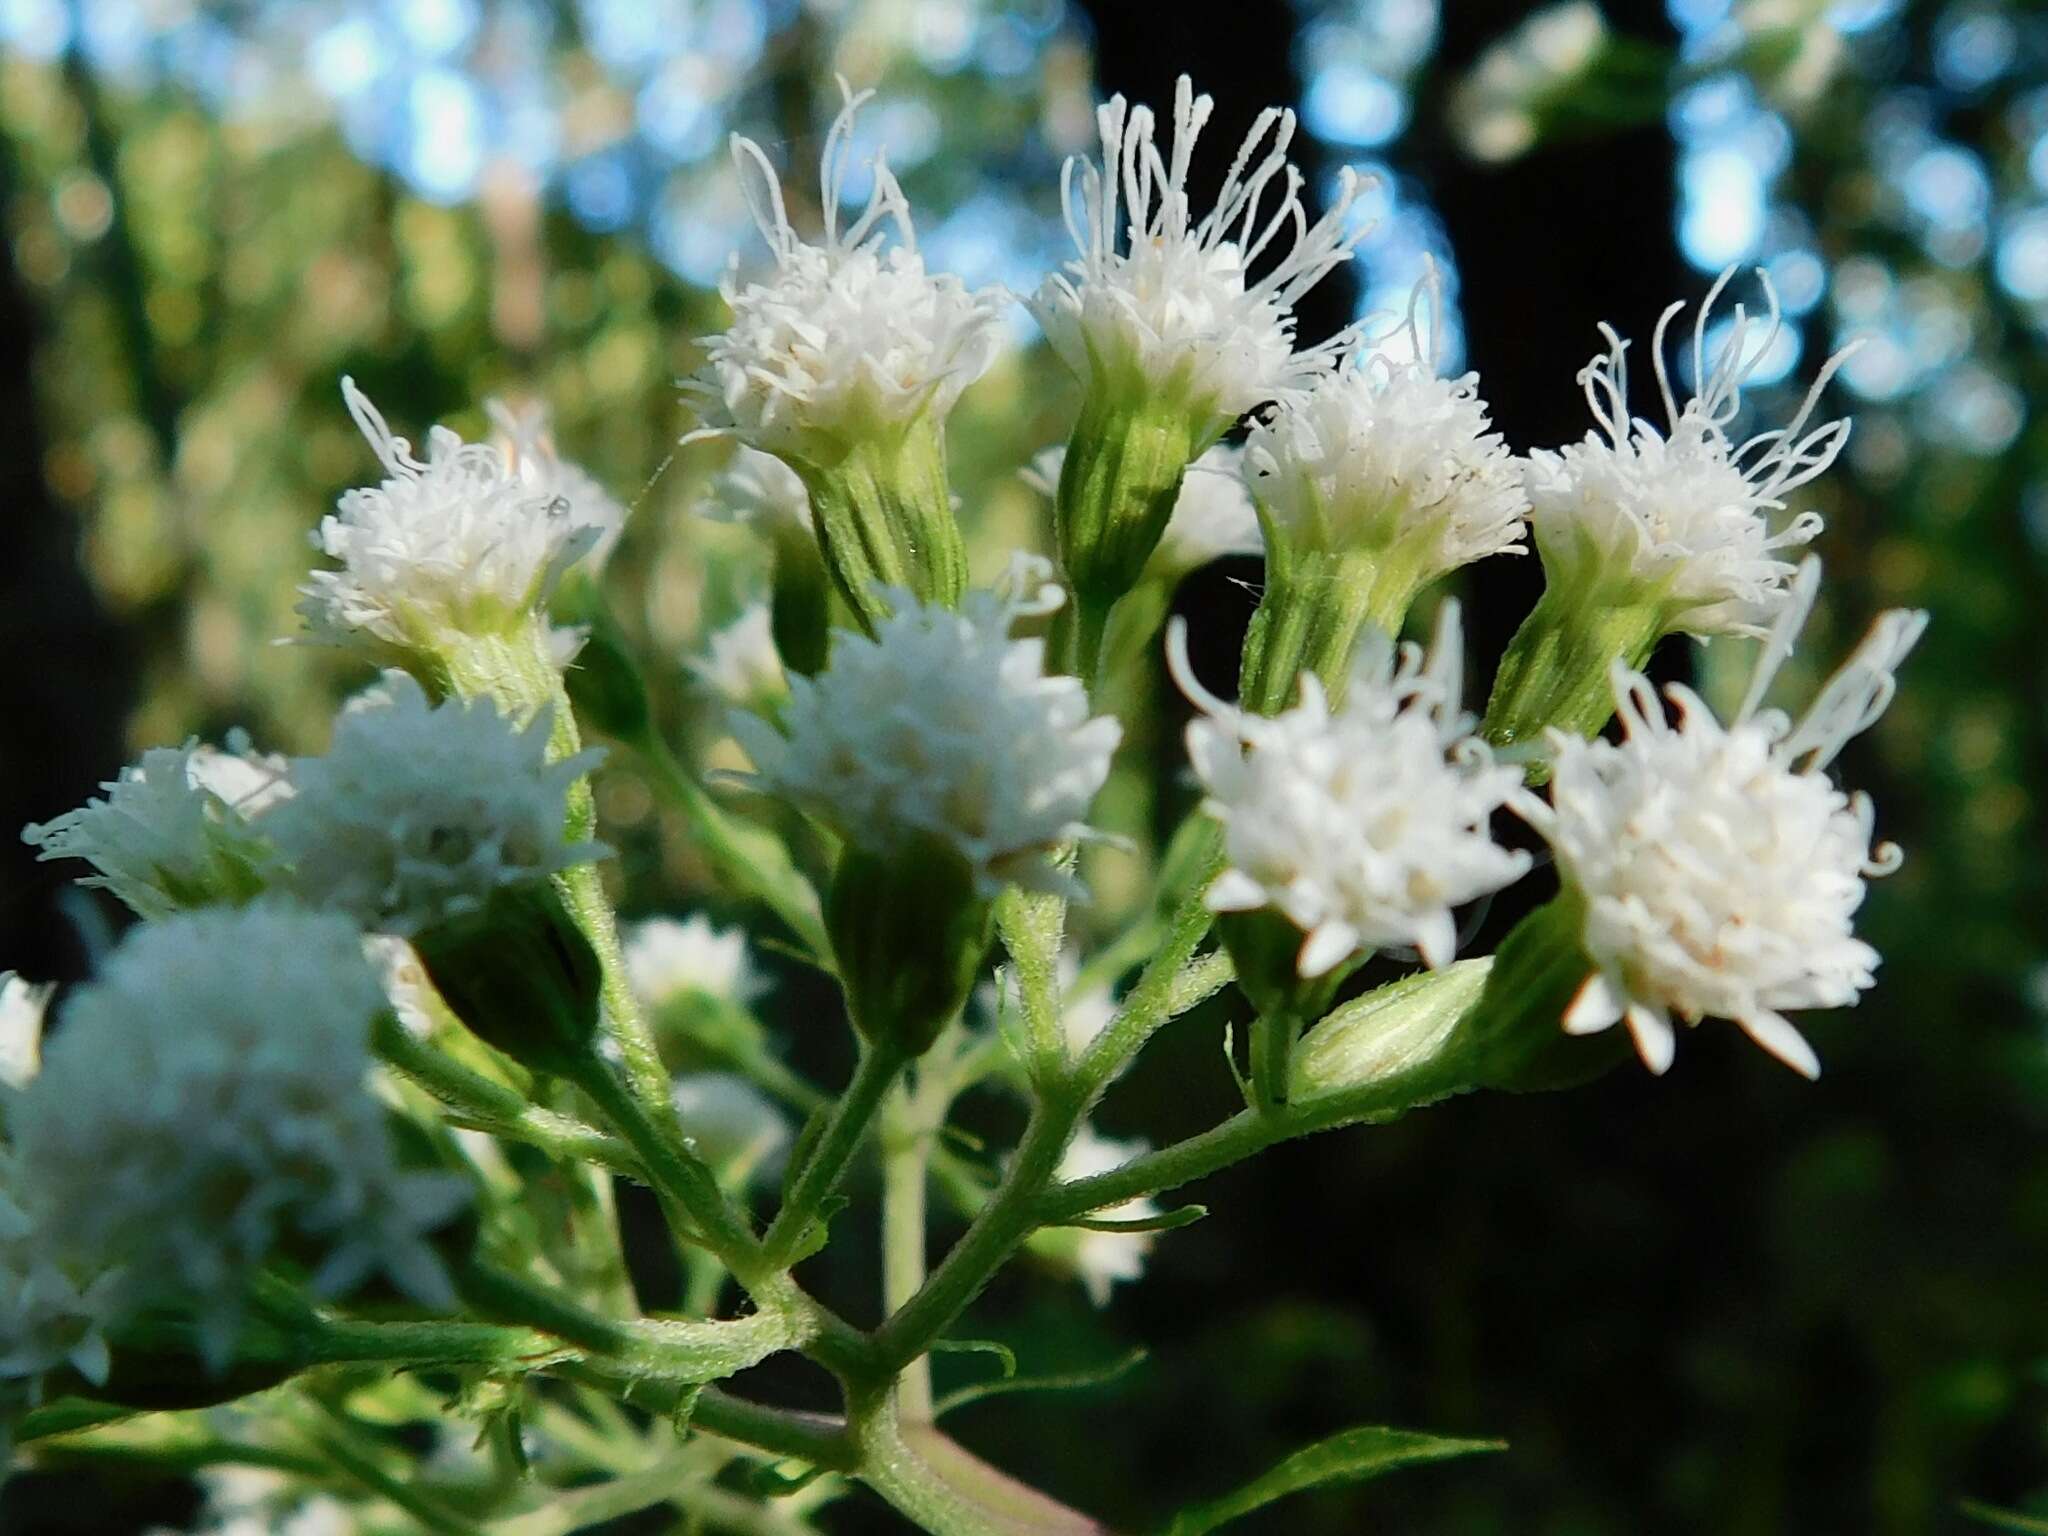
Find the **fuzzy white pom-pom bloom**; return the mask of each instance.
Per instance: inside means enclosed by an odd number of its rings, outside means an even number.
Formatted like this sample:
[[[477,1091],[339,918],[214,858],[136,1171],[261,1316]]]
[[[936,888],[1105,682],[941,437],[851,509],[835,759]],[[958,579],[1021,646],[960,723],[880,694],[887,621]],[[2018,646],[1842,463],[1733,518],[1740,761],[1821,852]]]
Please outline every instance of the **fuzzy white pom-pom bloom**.
[[[1200,410],[1224,423],[1306,381],[1327,363],[1330,346],[1295,353],[1293,303],[1333,268],[1348,259],[1366,231],[1349,218],[1360,182],[1346,169],[1327,215],[1310,227],[1300,198],[1302,175],[1285,157],[1296,127],[1292,111],[1267,109],[1249,131],[1213,208],[1198,221],[1190,205],[1187,176],[1196,141],[1214,109],[1184,75],[1177,83],[1171,146],[1161,154],[1152,110],[1116,96],[1097,110],[1102,163],[1070,158],[1062,175],[1062,202],[1078,257],[1046,279],[1029,305],[1050,342],[1077,376],[1088,382],[1104,370],[1183,395]]]
[[[1189,464],[1164,531],[1150,561],[1152,570],[1175,577],[1225,557],[1262,555],[1264,548],[1258,515],[1243,475],[1243,448],[1229,444],[1215,444]],[[1066,453],[1064,444],[1041,450],[1020,474],[1026,484],[1050,500],[1055,499]]]
[[[661,917],[642,920],[628,932],[623,957],[633,991],[647,1007],[658,1009],[678,997],[699,994],[743,1004],[759,996],[768,986],[752,964],[744,931],[737,928],[722,929],[700,914],[682,920]]]
[[[1564,881],[1585,902],[1584,948],[1596,968],[1564,1020],[1572,1033],[1595,1032],[1625,1020],[1647,1065],[1661,1073],[1675,1054],[1673,1020],[1732,1019],[1766,1049],[1809,1077],[1819,1073],[1817,1056],[1782,1011],[1849,1005],[1871,984],[1879,956],[1852,931],[1868,878],[1897,867],[1898,850],[1872,842],[1873,812],[1868,798],[1839,790],[1824,771],[1846,742],[1875,721],[1893,696],[1895,670],[1924,628],[1924,613],[1888,612],[1799,722],[1757,706],[1807,614],[1818,582],[1818,562],[1804,563],[1739,713],[1724,727],[1693,692],[1676,684],[1666,690],[1677,716],[1669,719],[1648,679],[1616,663],[1612,680],[1625,735],[1618,744],[1551,733],[1555,759],[1550,804],[1523,795],[1516,806],[1553,845]]]
[[[741,444],[725,467],[715,476],[694,509],[697,515],[713,520],[755,524],[769,533],[783,527],[811,531],[812,515],[809,494],[801,478],[780,459]]]
[[[253,820],[290,795],[281,760],[247,755],[245,742],[237,736],[225,752],[190,742],[180,748],[154,748],[102,787],[106,795],[47,823],[25,827],[22,838],[38,848],[39,860],[74,858],[90,863],[96,872],[79,883],[106,889],[145,918],[162,917],[188,907],[247,900],[260,892],[273,871],[269,845]]]
[[[546,406],[536,400],[517,407],[498,399],[487,400],[485,409],[496,431],[492,446],[501,454],[513,476],[537,495],[566,505],[568,522],[575,528],[597,530],[587,559],[591,568],[601,568],[612,554],[624,527],[628,511],[585,468],[559,455]]]
[[[1421,584],[1488,555],[1520,551],[1528,503],[1521,484],[1521,468],[1491,424],[1474,372],[1450,379],[1438,375],[1432,343],[1424,341],[1423,309],[1431,310],[1430,336],[1442,335],[1438,284],[1433,272],[1417,284],[1406,325],[1276,407],[1253,427],[1244,450],[1245,478],[1277,534],[1295,548],[1332,551],[1404,548]]]
[[[786,685],[784,670],[774,637],[772,611],[767,603],[758,601],[750,604],[733,622],[709,635],[706,652],[686,663],[693,675],[731,704],[748,705],[782,694]]]
[[[54,1261],[119,1267],[128,1305],[173,1299],[198,1301],[204,1340],[217,1355],[233,1342],[240,1281],[286,1245],[315,1258],[315,1288],[333,1295],[379,1270],[427,1305],[453,1302],[445,1274],[421,1234],[455,1209],[462,1191],[444,1176],[403,1174],[395,1165],[380,1105],[368,1091],[370,1024],[385,999],[355,928],[341,917],[259,902],[246,908],[184,914],[139,928],[115,952],[99,979],[72,995],[40,1076],[10,1111],[23,1197],[39,1248]]]
[[[1835,461],[1850,432],[1846,418],[1807,429],[1822,390],[1853,349],[1830,358],[1789,423],[1735,443],[1727,433],[1741,409],[1741,389],[1773,350],[1783,325],[1768,275],[1760,271],[1767,307],[1760,321],[1738,305],[1720,347],[1709,350],[1707,334],[1711,309],[1733,276],[1733,267],[1717,280],[1696,317],[1690,356],[1698,393],[1679,406],[1665,355],[1666,334],[1682,303],[1665,310],[1653,336],[1655,374],[1667,421],[1665,431],[1629,414],[1626,342],[1603,324],[1610,348],[1578,375],[1600,430],[1556,452],[1532,452],[1524,468],[1531,520],[1547,569],[1605,587],[1621,581],[1639,588],[1671,613],[1671,628],[1703,636],[1764,633],[1785,608],[1796,566],[1786,553],[1809,543],[1823,527],[1819,514],[1808,510],[1774,527],[1790,494],[1819,476]]]
[[[1184,625],[1170,632],[1171,653],[1177,680],[1204,713],[1188,727],[1189,756],[1206,793],[1205,809],[1224,825],[1227,866],[1208,891],[1209,906],[1221,912],[1273,908],[1305,933],[1297,967],[1302,977],[1317,977],[1364,950],[1411,945],[1432,968],[1449,962],[1456,947],[1453,907],[1500,889],[1527,871],[1529,856],[1494,843],[1488,819],[1517,790],[1521,770],[1493,765],[1460,706],[1462,658],[1456,604],[1445,601],[1429,653],[1373,633],[1364,642],[1344,705],[1333,713],[1314,674],[1302,674],[1300,703],[1271,718],[1245,713],[1206,694],[1188,667]]]
[[[349,378],[341,386],[352,417],[376,453],[387,477],[379,485],[348,490],[315,534],[315,545],[342,568],[311,573],[299,607],[315,639],[335,643],[365,643],[407,651],[434,649],[453,634],[499,633],[523,621],[543,604],[563,572],[601,540],[600,512],[587,498],[580,506],[556,485],[536,485],[512,456],[489,444],[469,444],[445,427],[431,429],[426,460],[416,459],[407,440],[397,436]]]
[[[1010,637],[1017,618],[1047,614],[1063,600],[1044,560],[1019,556],[1004,590],[969,592],[958,612],[891,591],[892,612],[870,637],[846,631],[836,633],[829,666],[815,678],[792,677],[780,730],[753,716],[736,716],[732,729],[755,763],[761,785],[816,814],[857,846],[886,855],[925,835],[953,847],[972,867],[979,887],[991,894],[1006,881],[1041,889],[1067,888],[1051,857],[1062,844],[1088,833],[1085,817],[1107,774],[1122,728],[1110,716],[1090,718],[1086,690],[1076,678],[1046,674],[1043,640]]]
[[[1157,1238],[1156,1233],[1100,1231],[1077,1228],[1072,1263],[1091,1301],[1098,1307],[1106,1305],[1114,1285],[1139,1279]],[[1065,1151],[1056,1173],[1062,1181],[1074,1181],[1108,1173],[1150,1150],[1149,1144],[1141,1139],[1124,1141],[1103,1137],[1085,1123]],[[1138,1220],[1159,1214],[1159,1206],[1143,1197],[1089,1213],[1093,1217],[1114,1220]]]
[[[550,763],[546,714],[521,729],[487,700],[431,702],[411,676],[390,672],[379,690],[340,714],[327,755],[294,760],[292,774],[297,793],[267,816],[264,825],[289,867],[291,889],[312,905],[346,912],[366,929],[409,935],[441,918],[476,909],[498,887],[535,881],[604,852],[598,845],[566,843],[564,830],[568,789],[602,755],[593,751]]]
[[[971,291],[956,277],[929,273],[917,250],[908,204],[897,181],[880,157],[872,164],[873,192],[863,214],[844,230],[838,222],[855,115],[873,93],[855,94],[841,81],[845,103],[827,135],[821,165],[822,245],[802,242],[789,221],[779,178],[758,143],[735,135],[731,150],[757,225],[775,258],[774,270],[760,281],[741,281],[736,260],[719,287],[734,317],[727,331],[705,338],[707,361],[684,389],[696,402],[707,433],[731,433],[761,451],[829,461],[850,442],[912,421],[931,410],[941,417],[995,358],[1008,294],[999,288]]]

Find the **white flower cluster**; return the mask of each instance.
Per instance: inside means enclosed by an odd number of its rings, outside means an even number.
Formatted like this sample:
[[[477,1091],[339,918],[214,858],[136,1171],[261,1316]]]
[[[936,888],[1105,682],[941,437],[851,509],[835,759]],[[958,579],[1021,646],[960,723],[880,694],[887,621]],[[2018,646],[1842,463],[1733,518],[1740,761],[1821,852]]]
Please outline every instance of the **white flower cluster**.
[[[118,1311],[173,1299],[199,1302],[203,1341],[218,1359],[234,1342],[241,1281],[287,1245],[314,1256],[314,1288],[335,1295],[380,1270],[426,1306],[452,1304],[447,1277],[421,1234],[453,1213],[462,1193],[453,1180],[397,1168],[379,1104],[367,1091],[370,1022],[385,1000],[355,927],[340,917],[259,902],[244,908],[183,914],[138,928],[117,950],[98,979],[71,996],[41,1073],[8,1112],[23,1206],[38,1256],[67,1274],[115,1270]]]
[[[43,860],[74,858],[90,863],[96,872],[79,883],[107,889],[143,917],[161,917],[188,907],[249,900],[260,892],[273,871],[270,850],[253,822],[291,794],[283,761],[251,754],[244,739],[235,737],[226,752],[189,742],[181,748],[154,748],[102,787],[106,794],[45,824],[27,826],[21,834]]]
[[[1304,978],[1323,975],[1356,954],[1392,945],[1412,946],[1432,968],[1449,962],[1456,947],[1453,908],[1508,885],[1530,867],[1528,855],[1499,847],[1488,832],[1489,819],[1518,789],[1520,769],[1493,765],[1460,708],[1462,656],[1455,602],[1444,602],[1427,659],[1417,645],[1399,647],[1376,633],[1365,640],[1344,706],[1333,713],[1314,674],[1301,675],[1301,703],[1271,718],[1247,714],[1212,697],[1197,683],[1187,662],[1185,628],[1177,623],[1170,635],[1172,665],[1182,688],[1204,713],[1187,728],[1189,755],[1207,796],[1204,808],[1224,826],[1227,867],[1210,888],[1207,902],[1218,911],[1275,908],[1305,933],[1297,967]]]
[[[505,461],[512,476],[537,496],[566,507],[567,522],[572,528],[597,530],[586,562],[590,568],[602,568],[616,546],[629,513],[584,467],[561,457],[555,445],[549,414],[544,404],[537,401],[518,406],[493,398],[484,407],[496,430],[492,445]]]
[[[1491,423],[1475,374],[1440,378],[1432,346],[1423,339],[1421,307],[1440,308],[1434,273],[1418,282],[1407,322],[1394,336],[1362,350],[1254,423],[1244,453],[1246,482],[1280,537],[1293,547],[1312,550],[1408,550],[1423,583],[1491,554],[1520,552],[1527,505],[1519,465]],[[1428,329],[1433,338],[1443,333],[1439,314]]]
[[[1064,888],[1051,856],[1062,844],[1086,834],[1086,812],[1106,778],[1122,729],[1110,716],[1090,718],[1086,690],[1076,678],[1046,674],[1043,640],[1009,636],[1017,618],[1047,614],[1063,600],[1045,561],[1019,556],[1004,592],[970,592],[958,612],[892,591],[893,614],[869,637],[839,631],[827,669],[814,678],[792,677],[780,730],[753,716],[736,716],[732,727],[766,787],[817,815],[850,841],[875,853],[890,853],[922,834],[957,849],[988,894],[1010,880],[1031,888]]]
[[[1672,627],[1697,635],[1762,634],[1785,607],[1795,566],[1785,553],[1811,542],[1823,525],[1818,513],[1807,511],[1772,529],[1790,494],[1826,471],[1848,438],[1849,422],[1841,419],[1807,430],[1821,391],[1850,353],[1841,351],[1824,366],[1790,423],[1734,444],[1726,432],[1741,408],[1741,389],[1772,351],[1783,325],[1768,274],[1759,270],[1767,305],[1761,322],[1738,305],[1721,346],[1709,351],[1709,314],[1735,272],[1732,267],[1718,279],[1696,317],[1690,359],[1698,392],[1681,407],[1676,401],[1665,353],[1667,331],[1683,305],[1673,305],[1661,317],[1653,338],[1655,373],[1668,424],[1665,433],[1629,413],[1625,341],[1603,325],[1611,349],[1578,375],[1600,430],[1576,445],[1530,454],[1525,473],[1533,527],[1548,572],[1587,572],[1590,581],[1609,583],[1619,577],[1673,613]]]
[[[808,492],[801,478],[779,458],[742,445],[736,448],[730,461],[713,479],[694,509],[697,515],[716,521],[756,524],[771,532],[779,528],[795,528],[807,534],[812,530],[812,514]]]
[[[627,935],[623,959],[634,994],[649,1008],[658,1009],[677,998],[696,994],[745,1005],[761,995],[768,985],[750,959],[745,933],[738,928],[722,929],[700,914],[684,919],[660,917],[639,921]]]
[[[687,662],[690,671],[707,687],[731,704],[750,706],[781,695],[786,689],[785,674],[773,632],[773,614],[767,602],[757,601],[748,605],[734,621],[709,635],[705,653]]]
[[[487,700],[431,702],[411,676],[392,672],[376,695],[339,715],[327,755],[294,759],[291,774],[297,793],[266,816],[264,826],[288,869],[288,888],[310,905],[347,913],[366,929],[409,935],[441,918],[476,908],[498,887],[535,881],[604,852],[596,844],[566,842],[564,831],[568,790],[602,754],[586,752],[550,763],[546,716],[520,729]]]
[[[775,259],[774,271],[762,281],[741,282],[735,264],[720,285],[734,318],[728,330],[705,339],[707,360],[685,389],[697,402],[707,431],[734,434],[756,449],[802,458],[835,457],[834,448],[872,432],[905,426],[930,410],[941,417],[994,359],[1008,294],[998,288],[970,291],[955,277],[929,273],[917,250],[907,200],[882,159],[872,164],[873,190],[868,206],[851,227],[839,228],[839,213],[856,111],[873,93],[856,94],[841,81],[845,103],[827,135],[821,166],[822,245],[799,240],[789,220],[779,179],[758,143],[735,135],[731,148],[757,224]],[[894,224],[898,243],[886,245],[887,226]]]
[[[1256,556],[1264,553],[1263,535],[1243,471],[1244,449],[1230,444],[1217,444],[1206,450],[1188,466],[1166,526],[1150,560],[1150,569],[1171,579],[1229,556]],[[1066,452],[1065,444],[1041,450],[1020,475],[1031,488],[1050,500],[1055,499]]]
[[[364,644],[406,652],[433,652],[451,636],[500,633],[527,620],[545,601],[564,571],[600,543],[616,504],[565,493],[559,460],[543,464],[488,444],[467,444],[454,432],[438,426],[430,432],[427,459],[419,461],[349,378],[341,386],[352,417],[375,451],[387,477],[379,485],[346,491],[318,531],[314,544],[342,568],[311,573],[299,608],[316,640]]]
[[[1868,878],[1897,867],[1897,848],[1872,844],[1872,804],[1835,786],[1824,771],[1846,742],[1876,721],[1893,696],[1895,671],[1925,626],[1921,612],[1890,611],[1798,722],[1758,705],[1805,619],[1818,583],[1818,562],[1809,559],[1799,571],[1741,709],[1724,727],[1690,689],[1669,687],[1677,719],[1668,718],[1647,678],[1616,664],[1613,683],[1625,735],[1618,744],[1553,734],[1554,776],[1550,804],[1525,794],[1516,805],[1554,847],[1563,879],[1585,904],[1584,948],[1596,967],[1565,1019],[1568,1031],[1587,1034],[1625,1020],[1647,1065],[1662,1073],[1675,1053],[1674,1019],[1730,1018],[1767,1050],[1809,1077],[1818,1075],[1819,1060],[1783,1010],[1851,1005],[1872,980],[1879,956],[1852,931]]]
[[[1349,169],[1342,173],[1331,209],[1311,228],[1300,199],[1301,173],[1285,158],[1295,130],[1294,113],[1272,108],[1261,114],[1243,142],[1213,209],[1197,222],[1190,206],[1188,175],[1195,144],[1215,105],[1184,76],[1177,83],[1171,148],[1161,155],[1153,112],[1117,96],[1098,109],[1102,163],[1069,159],[1062,176],[1062,202],[1078,258],[1046,279],[1029,305],[1052,345],[1080,379],[1091,382],[1104,370],[1180,395],[1223,424],[1301,384],[1326,365],[1332,344],[1296,354],[1292,306],[1301,295],[1348,257],[1365,232],[1350,216],[1360,183]]]

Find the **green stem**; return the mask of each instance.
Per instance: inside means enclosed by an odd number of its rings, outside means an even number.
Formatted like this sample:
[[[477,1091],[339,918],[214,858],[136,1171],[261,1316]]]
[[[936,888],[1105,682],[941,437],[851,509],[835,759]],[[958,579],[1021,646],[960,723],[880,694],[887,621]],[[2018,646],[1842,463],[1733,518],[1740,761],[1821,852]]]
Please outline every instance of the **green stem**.
[[[711,1386],[701,1388],[656,1375],[634,1374],[598,1361],[572,1362],[551,1373],[596,1389],[651,1413],[672,1414],[682,1408],[684,1392],[697,1391],[690,1421],[691,1427],[742,1445],[838,1471],[853,1471],[859,1454],[847,1434],[845,1421],[837,1417],[755,1403]]]
[[[627,1145],[568,1116],[534,1106],[516,1091],[477,1072],[411,1035],[393,1015],[386,1013],[373,1024],[373,1044],[380,1058],[447,1108],[453,1120],[462,1125],[531,1144],[564,1161],[594,1163],[631,1177],[645,1177],[640,1164]]]
[[[772,1271],[788,1268],[827,1200],[836,1192],[881,1105],[884,1096],[906,1063],[906,1055],[886,1042],[864,1044],[852,1078],[795,1181],[762,1244],[765,1267]]]
[[[927,1126],[921,1114],[923,1092],[914,1095],[901,1084],[890,1094],[882,1132],[882,1278],[885,1315],[894,1313],[914,1296],[926,1279],[926,1253],[929,1152],[934,1127]],[[933,1403],[929,1356],[920,1356],[906,1365],[897,1383],[897,1413],[904,1421],[930,1422]]]
[[[763,1263],[761,1249],[748,1223],[719,1187],[711,1170],[684,1146],[669,1112],[659,1119],[648,1114],[639,1098],[625,1086],[606,1063],[592,1056],[573,1078],[638,1155],[655,1189],[678,1204],[696,1226],[696,1235],[751,1292],[774,1268]]]
[[[829,969],[831,951],[815,890],[794,865],[781,839],[765,829],[739,821],[717,805],[662,741],[650,734],[630,744],[637,750],[657,795],[683,817],[700,851],[721,883],[751,895],[770,908],[804,947],[814,963]]]

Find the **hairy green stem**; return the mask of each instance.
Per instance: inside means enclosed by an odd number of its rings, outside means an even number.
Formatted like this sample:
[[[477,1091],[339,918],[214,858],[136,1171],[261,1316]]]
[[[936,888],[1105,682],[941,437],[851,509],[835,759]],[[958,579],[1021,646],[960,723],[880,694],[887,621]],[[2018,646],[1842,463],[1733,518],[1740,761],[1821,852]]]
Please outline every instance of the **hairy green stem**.
[[[906,1063],[905,1055],[888,1043],[864,1044],[850,1083],[839,1100],[762,1243],[765,1263],[772,1271],[788,1268],[828,1199],[835,1193],[882,1103],[884,1096]]]

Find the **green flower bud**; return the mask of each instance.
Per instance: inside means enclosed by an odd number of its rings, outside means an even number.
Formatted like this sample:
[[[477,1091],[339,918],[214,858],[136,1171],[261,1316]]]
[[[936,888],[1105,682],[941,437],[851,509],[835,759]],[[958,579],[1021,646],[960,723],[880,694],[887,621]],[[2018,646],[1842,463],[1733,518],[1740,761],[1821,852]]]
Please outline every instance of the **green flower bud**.
[[[1407,1076],[1416,1078],[1419,1098],[1437,1098],[1469,1086],[1460,1073],[1459,1030],[1482,995],[1493,964],[1491,957],[1456,962],[1439,970],[1421,972],[1372,991],[1340,1007],[1307,1033],[1294,1052],[1288,1102],[1298,1104]]]
[[[438,920],[413,936],[412,943],[434,984],[458,1018],[482,1040],[531,1069],[566,1076],[589,1060],[598,1023],[601,971],[596,954],[551,883],[533,882],[495,888],[477,908]]]
[[[872,1044],[920,1056],[966,1003],[992,935],[992,902],[979,892],[974,868],[957,851],[934,837],[921,837],[884,856],[849,846],[842,856],[826,901],[826,922],[855,1030]]]

